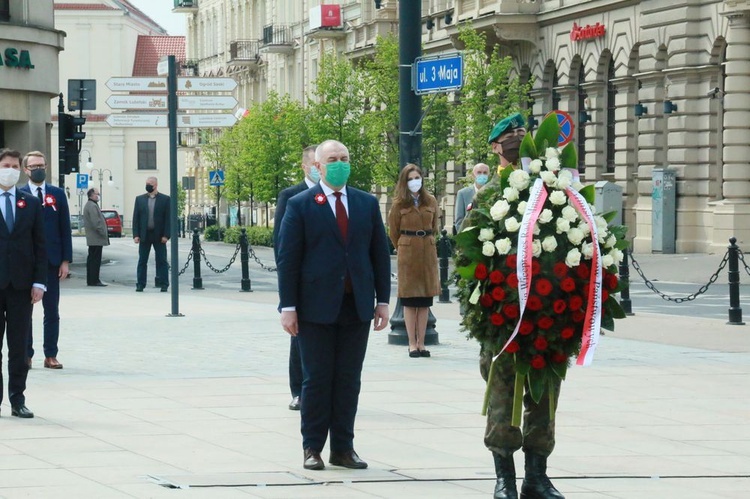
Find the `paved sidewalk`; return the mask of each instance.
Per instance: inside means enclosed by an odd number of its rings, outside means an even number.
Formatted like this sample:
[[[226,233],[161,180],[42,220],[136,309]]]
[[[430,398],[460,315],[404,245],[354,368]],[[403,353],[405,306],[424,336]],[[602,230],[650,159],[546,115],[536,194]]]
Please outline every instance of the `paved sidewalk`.
[[[484,387],[477,368],[477,345],[460,331],[457,304],[435,304],[440,344],[431,348],[433,358],[410,359],[405,347],[387,345],[387,332],[371,334],[356,429],[355,449],[371,464],[369,470],[353,471],[335,467],[316,472],[303,470],[298,413],[288,410],[287,362],[288,338],[279,328],[273,292],[242,293],[225,289],[191,291],[189,279],[181,280],[180,310],[185,317],[169,317],[170,295],[151,288],[136,294],[130,286],[112,284],[106,288],[90,288],[78,277],[64,283],[60,351],[63,371],[44,370],[38,357],[28,379],[27,403],[37,416],[33,421],[13,418],[6,400],[0,419],[0,497],[169,498],[261,497],[266,498],[489,498],[494,486],[492,459],[482,442],[484,419],[480,413]],[[617,331],[603,337],[592,367],[571,369],[560,398],[556,449],[549,462],[549,474],[567,498],[746,498],[750,489],[750,403],[746,394],[750,375],[750,326],[730,326],[721,321],[662,315],[639,314],[617,323]],[[641,264],[658,266],[666,281],[685,279],[685,268],[712,271],[722,256],[648,255]],[[270,250],[258,249],[260,256],[271,262]],[[35,331],[41,331],[41,313],[36,312]],[[522,470],[522,455],[517,453],[517,467]]]

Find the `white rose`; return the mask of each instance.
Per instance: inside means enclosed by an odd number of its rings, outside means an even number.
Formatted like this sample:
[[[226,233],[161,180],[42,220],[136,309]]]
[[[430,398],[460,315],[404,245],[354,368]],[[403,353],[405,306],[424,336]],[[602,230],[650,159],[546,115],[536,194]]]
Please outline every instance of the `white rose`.
[[[555,190],[550,194],[549,199],[552,204],[560,206],[566,204],[567,198],[564,192],[559,190]]]
[[[590,229],[589,224],[582,220],[577,226],[587,237],[590,233]]]
[[[610,251],[609,255],[613,258],[615,264],[619,265],[622,261],[623,259],[623,255],[622,251],[616,248],[614,248]]]
[[[545,237],[541,244],[544,251],[549,252],[553,252],[557,247],[557,241],[555,237],[553,236],[549,236]]]
[[[504,189],[503,193],[503,197],[508,201],[512,202],[518,200],[519,196],[519,192],[516,188],[512,187],[508,187]]]
[[[522,215],[525,213],[527,205],[527,203],[526,201],[522,201],[518,204],[517,211],[518,213]]]
[[[557,173],[558,179],[565,179],[571,182],[573,181],[573,174],[571,169],[569,168],[561,168],[561,171]]]
[[[541,170],[542,165],[543,165],[542,161],[538,159],[533,159],[529,164],[529,171],[534,174],[538,174]]]
[[[571,228],[567,233],[567,237],[570,242],[575,245],[579,245],[584,238],[584,234],[580,229],[576,228]]]
[[[489,257],[494,255],[495,251],[495,246],[492,242],[488,241],[484,241],[482,248],[482,254]]]
[[[594,216],[595,223],[600,233],[604,233],[607,229],[608,225],[606,220],[602,217],[598,215]]]
[[[556,232],[559,234],[565,233],[569,231],[570,229],[570,223],[566,220],[562,218],[558,218],[557,220],[556,218]]]
[[[538,236],[541,232],[541,228],[540,228],[539,224],[535,224],[534,227],[533,231],[533,235],[534,235]]]
[[[509,176],[508,180],[510,186],[520,191],[528,188],[530,181],[529,175],[526,171],[522,170],[514,170]]]
[[[592,259],[593,257],[594,246],[593,243],[583,243],[581,246],[581,252],[583,257],[588,260]]]
[[[609,254],[603,256],[601,261],[604,268],[608,268],[614,264],[614,258]]]
[[[494,221],[498,221],[506,216],[510,208],[510,206],[508,202],[504,200],[499,200],[491,207],[490,211],[490,215]]]
[[[547,159],[554,158],[552,157],[557,158],[559,155],[558,149],[556,148],[548,147],[545,152],[545,156]]]
[[[505,223],[505,229],[509,232],[514,232],[518,231],[520,227],[520,223],[517,219],[513,217],[510,217],[505,220],[504,225]]]
[[[577,220],[578,216],[577,211],[571,206],[565,206],[562,210],[562,217],[570,222],[573,222]]]
[[[540,176],[547,186],[552,187],[554,187],[557,181],[557,178],[555,174],[549,171],[545,171],[540,172]]]
[[[573,248],[566,254],[565,262],[568,267],[574,267],[579,266],[581,258],[581,253],[577,248]]]
[[[512,247],[512,241],[508,238],[503,238],[495,242],[495,246],[498,254],[505,255],[509,253]]]
[[[558,177],[555,187],[561,190],[565,190],[566,189],[571,185],[571,180],[564,177]]]
[[[606,248],[610,248],[614,247],[617,241],[616,237],[614,235],[610,235],[610,236],[607,240],[605,246]]]
[[[542,251],[542,247],[541,243],[538,239],[534,239],[532,242],[532,254],[535,258],[540,256]]]
[[[538,223],[545,224],[551,221],[553,217],[553,212],[549,209],[543,209],[538,219]]]
[[[553,158],[548,158],[546,161],[546,166],[548,170],[552,172],[556,172],[560,170],[561,164],[559,158],[555,157],[551,157]]]
[[[479,241],[489,241],[493,239],[495,234],[494,235],[494,230],[490,228],[484,228],[480,230],[480,232],[478,238]]]

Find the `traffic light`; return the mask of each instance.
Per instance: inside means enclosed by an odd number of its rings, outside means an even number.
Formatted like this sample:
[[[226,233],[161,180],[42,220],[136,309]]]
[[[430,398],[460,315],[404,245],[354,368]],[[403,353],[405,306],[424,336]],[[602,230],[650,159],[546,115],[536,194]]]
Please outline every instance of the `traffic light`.
[[[60,174],[66,174],[79,172],[79,155],[81,148],[81,141],[86,137],[86,133],[81,130],[86,121],[85,117],[78,117],[65,113],[59,113],[59,170]]]

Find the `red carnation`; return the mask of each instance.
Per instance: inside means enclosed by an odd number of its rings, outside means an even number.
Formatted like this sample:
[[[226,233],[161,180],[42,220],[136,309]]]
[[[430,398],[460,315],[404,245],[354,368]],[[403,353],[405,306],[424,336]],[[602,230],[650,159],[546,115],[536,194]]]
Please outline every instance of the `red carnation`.
[[[553,309],[556,314],[560,314],[564,312],[565,311],[567,307],[567,303],[563,299],[559,299],[554,301],[553,305]]]
[[[475,278],[479,280],[483,280],[487,278],[488,273],[486,265],[480,263],[476,265],[475,274]]]
[[[543,305],[542,301],[539,297],[535,295],[531,295],[528,299],[526,307],[530,310],[533,311],[538,311],[542,309]]]
[[[566,292],[570,292],[575,291],[576,287],[574,279],[570,277],[566,277],[561,281],[560,286],[562,290]]]
[[[516,273],[511,273],[507,276],[506,280],[506,284],[510,287],[513,288],[517,288],[518,286],[518,278]]]
[[[544,337],[540,336],[535,339],[534,344],[535,349],[539,351],[543,351],[547,349],[548,345],[547,341]]]
[[[534,329],[534,326],[532,322],[524,319],[521,323],[519,327],[519,334],[524,335],[528,335],[532,333]]]
[[[504,289],[500,286],[497,286],[492,289],[492,299],[498,302],[499,302],[505,299],[506,294]]]
[[[566,277],[568,272],[568,268],[566,264],[562,262],[557,262],[553,267],[553,274],[559,279]]]
[[[550,317],[546,316],[542,316],[537,322],[538,327],[543,330],[547,330],[550,328],[554,325],[554,321],[555,320]]]
[[[573,337],[574,335],[574,328],[572,327],[566,327],[564,328],[563,328],[560,334],[562,339],[569,339]]]
[[[572,310],[580,310],[583,305],[583,300],[580,296],[576,295],[570,297],[569,304],[569,308]]]
[[[567,357],[564,353],[560,352],[554,352],[551,357],[551,361],[554,363],[559,364],[563,363],[567,361]]]
[[[483,307],[488,308],[492,306],[494,302],[491,295],[489,293],[486,293],[482,294],[479,300],[480,303]]]
[[[512,354],[520,350],[520,345],[515,341],[511,341],[505,350],[505,352]]]
[[[572,314],[572,318],[574,322],[579,323],[584,321],[585,316],[584,312],[580,311],[574,311]]]
[[[605,289],[602,289],[601,292],[601,298],[602,302],[608,301],[607,300],[609,296],[609,292]]]
[[[533,258],[531,267],[532,273],[532,275],[538,275],[541,270],[541,265],[538,260],[534,259]]]
[[[532,357],[531,362],[531,367],[535,369],[542,369],[546,366],[546,362],[542,356],[540,355],[536,355]]]
[[[506,266],[511,268],[515,270],[517,263],[516,255],[514,254],[509,254],[506,258]]]
[[[502,311],[504,315],[508,318],[513,319],[517,318],[519,315],[519,307],[516,303],[511,303],[503,306]]]
[[[501,314],[499,313],[495,313],[491,314],[490,319],[491,323],[495,326],[499,326],[503,325],[505,321]]]
[[[605,285],[608,290],[613,291],[615,290],[618,284],[618,278],[616,274],[610,273],[605,273],[604,279]]]
[[[490,282],[493,284],[499,284],[503,282],[505,278],[504,274],[501,271],[497,270],[493,270],[489,275]]]
[[[590,270],[587,264],[585,263],[580,263],[576,268],[576,272],[577,276],[583,279],[584,278],[588,277],[590,274]]]
[[[543,296],[547,296],[551,293],[553,288],[551,283],[548,279],[542,278],[535,281],[535,288],[536,292]]]

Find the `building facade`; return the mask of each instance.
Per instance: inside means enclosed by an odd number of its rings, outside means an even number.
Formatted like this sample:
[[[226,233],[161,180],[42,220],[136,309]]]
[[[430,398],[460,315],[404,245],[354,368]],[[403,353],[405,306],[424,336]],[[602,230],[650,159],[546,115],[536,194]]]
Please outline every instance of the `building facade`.
[[[654,209],[654,172],[664,169],[675,174],[676,209],[664,219],[674,216],[674,247],[679,253],[722,251],[732,235],[742,244],[750,241],[750,2],[746,0],[719,0],[699,2],[664,0],[422,0],[422,37],[425,55],[457,51],[458,25],[469,22],[514,61],[518,78],[533,80],[531,115],[539,122],[551,110],[563,110],[570,115],[579,152],[579,167],[585,183],[610,181],[622,188],[623,219],[638,253],[661,249],[654,242],[663,235],[653,233],[664,224],[654,218],[666,215]],[[337,26],[320,26],[319,0],[175,0],[175,10],[187,13],[189,57],[199,60],[198,73],[228,75],[237,79],[240,104],[263,99],[271,88],[305,102],[311,94],[308,83],[315,80],[321,54],[329,50],[354,60],[371,55],[377,35],[398,31],[397,0],[340,0],[341,23]],[[453,219],[453,197],[469,165],[448,165],[448,190],[442,202],[447,227]],[[203,168],[198,148],[189,160],[195,172]]]

